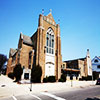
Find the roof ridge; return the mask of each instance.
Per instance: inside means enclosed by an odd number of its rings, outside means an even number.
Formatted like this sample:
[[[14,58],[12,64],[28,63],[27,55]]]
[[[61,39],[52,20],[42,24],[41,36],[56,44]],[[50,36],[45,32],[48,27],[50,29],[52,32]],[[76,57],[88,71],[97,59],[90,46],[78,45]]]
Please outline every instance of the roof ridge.
[[[80,58],[69,60],[63,62],[65,62],[69,61],[78,60],[85,59],[87,57],[82,57],[84,58]]]

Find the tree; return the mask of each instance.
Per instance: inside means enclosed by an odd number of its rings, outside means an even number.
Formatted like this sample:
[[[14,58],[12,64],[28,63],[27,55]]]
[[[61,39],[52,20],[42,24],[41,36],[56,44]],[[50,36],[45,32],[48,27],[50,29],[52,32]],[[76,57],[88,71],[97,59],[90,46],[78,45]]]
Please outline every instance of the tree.
[[[60,80],[59,78],[59,82],[66,82],[66,75],[64,74],[62,74]]]
[[[21,75],[23,74],[23,70],[21,66],[21,64],[17,64],[14,69],[13,72],[15,78],[16,78],[15,82],[17,82],[21,80]]]
[[[3,66],[6,62],[7,60],[7,56],[3,55],[5,54],[0,54],[0,72]]]
[[[31,82],[36,83],[40,83],[41,82],[42,70],[41,66],[39,65],[36,66],[34,65],[31,72]]]
[[[9,78],[14,79],[14,75],[11,71],[8,75]]]

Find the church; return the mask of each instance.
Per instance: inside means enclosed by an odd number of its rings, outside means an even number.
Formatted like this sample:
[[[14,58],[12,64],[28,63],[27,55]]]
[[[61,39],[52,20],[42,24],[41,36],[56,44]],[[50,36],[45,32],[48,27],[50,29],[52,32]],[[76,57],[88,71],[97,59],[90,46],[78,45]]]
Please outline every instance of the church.
[[[93,73],[92,72],[92,64],[90,56],[89,49],[87,49],[87,52],[86,57],[76,59],[72,60],[68,60],[63,62],[62,66],[61,70],[62,68],[62,74],[63,72],[66,76],[66,80],[91,80],[92,78]]]
[[[51,11],[48,15],[44,16],[44,14],[40,14],[39,16],[38,23],[38,27],[35,33],[30,37],[25,35],[21,32],[20,35],[18,44],[18,48],[15,49],[11,48],[9,53],[9,57],[7,65],[7,76],[8,74],[8,73],[13,72],[13,70],[16,64],[20,63],[23,69],[23,72],[22,79],[30,79],[31,75],[31,70],[34,64],[36,65],[40,65],[42,69],[42,76],[41,80],[42,82],[44,77],[45,78],[47,76],[55,76],[57,81],[60,78],[61,74],[62,54],[61,56],[61,42],[60,31],[60,27],[58,23],[57,25],[53,17]]]

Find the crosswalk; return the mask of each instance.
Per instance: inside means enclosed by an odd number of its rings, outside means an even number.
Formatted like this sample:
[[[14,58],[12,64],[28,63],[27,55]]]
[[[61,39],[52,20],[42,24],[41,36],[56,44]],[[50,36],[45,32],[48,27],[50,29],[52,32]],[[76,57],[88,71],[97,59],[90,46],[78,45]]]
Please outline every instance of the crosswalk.
[[[38,99],[38,100],[42,100],[42,99],[35,95],[31,94],[30,95],[32,96]]]
[[[15,100],[17,100],[15,96],[13,96],[11,97]]]
[[[63,98],[55,95],[51,93],[46,92],[42,92],[40,93],[35,94],[31,93],[26,95],[14,96],[14,95],[8,98],[0,99],[1,100],[67,100]]]
[[[40,94],[46,95],[57,100],[67,100],[65,99],[52,94],[43,92]]]

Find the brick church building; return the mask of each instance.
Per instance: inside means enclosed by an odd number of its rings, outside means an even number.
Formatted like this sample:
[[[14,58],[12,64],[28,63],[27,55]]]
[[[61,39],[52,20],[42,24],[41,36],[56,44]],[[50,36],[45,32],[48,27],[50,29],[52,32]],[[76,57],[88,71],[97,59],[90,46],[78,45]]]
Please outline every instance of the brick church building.
[[[20,63],[23,69],[23,72],[22,79],[30,79],[31,72],[31,68],[34,67],[33,64],[38,65],[40,65],[42,68],[42,79],[47,76],[56,76],[57,81],[60,78],[61,74],[62,54],[61,56],[61,44],[60,31],[60,27],[58,23],[57,25],[51,13],[51,12],[46,16],[45,16],[42,14],[39,15],[38,27],[36,32],[30,37],[25,35],[22,33],[20,33],[19,41],[17,49],[13,49],[11,48],[9,53],[9,57],[7,67],[7,74],[11,72],[13,72],[13,70],[16,64]]]

